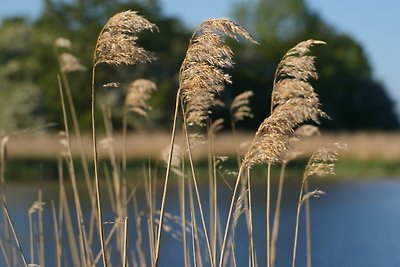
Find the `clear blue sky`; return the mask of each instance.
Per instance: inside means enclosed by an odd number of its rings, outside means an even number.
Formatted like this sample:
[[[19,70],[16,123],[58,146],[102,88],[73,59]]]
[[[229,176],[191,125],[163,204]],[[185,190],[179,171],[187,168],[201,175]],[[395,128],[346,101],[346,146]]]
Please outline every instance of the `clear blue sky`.
[[[320,14],[326,21],[340,32],[346,33],[352,35],[364,48],[372,66],[375,78],[384,83],[390,95],[396,101],[397,109],[400,115],[400,52],[400,0],[306,0],[312,10]],[[161,0],[165,14],[180,17],[190,26],[198,25],[203,19],[211,17],[228,17],[231,5],[239,0]],[[0,19],[6,16],[19,15],[28,15],[32,17],[38,14],[41,8],[42,0],[3,0],[0,6]],[[252,0],[240,0],[242,1],[250,1]]]

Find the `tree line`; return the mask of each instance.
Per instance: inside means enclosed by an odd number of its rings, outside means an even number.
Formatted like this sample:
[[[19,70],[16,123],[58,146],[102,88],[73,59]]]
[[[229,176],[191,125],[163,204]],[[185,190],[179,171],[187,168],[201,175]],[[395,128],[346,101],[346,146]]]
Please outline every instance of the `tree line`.
[[[158,129],[169,128],[178,81],[179,68],[185,55],[189,39],[193,30],[176,17],[165,16],[158,0],[130,1],[101,0],[91,1],[70,1],[44,0],[43,9],[38,17],[32,20],[16,17],[4,19],[0,26],[0,118],[0,129],[11,130],[51,122],[61,123],[62,114],[57,85],[58,66],[53,41],[60,37],[68,38],[72,42],[71,51],[89,71],[69,73],[69,80],[82,129],[90,129],[90,71],[96,37],[107,19],[117,12],[130,9],[136,10],[158,26],[159,32],[141,34],[139,44],[155,54],[157,60],[150,64],[139,64],[133,67],[119,67],[101,66],[98,72],[100,105],[112,105],[115,127],[121,127],[121,115],[125,91],[101,87],[101,81],[107,82],[111,80],[125,85],[138,78],[145,78],[156,82],[158,89],[151,99],[152,111],[147,119],[139,118],[131,119],[130,127],[137,129]],[[236,65],[230,72],[233,82],[218,98],[228,105],[237,94],[250,89],[255,93],[250,102],[254,116],[240,125],[242,129],[256,129],[260,122],[267,116],[270,109],[269,102],[276,65],[287,50],[300,41],[312,38],[325,41],[327,45],[313,49],[317,59],[317,69],[320,76],[313,84],[321,99],[322,106],[331,118],[322,122],[321,128],[333,131],[380,130],[394,130],[399,128],[399,122],[394,103],[389,97],[382,83],[374,80],[370,63],[361,45],[350,36],[338,32],[314,12],[309,9],[303,0],[273,0],[269,1],[241,1],[231,7],[231,17],[248,30],[260,44],[255,46],[232,43]],[[212,114],[213,119],[222,117],[229,123],[229,109],[217,106]]]

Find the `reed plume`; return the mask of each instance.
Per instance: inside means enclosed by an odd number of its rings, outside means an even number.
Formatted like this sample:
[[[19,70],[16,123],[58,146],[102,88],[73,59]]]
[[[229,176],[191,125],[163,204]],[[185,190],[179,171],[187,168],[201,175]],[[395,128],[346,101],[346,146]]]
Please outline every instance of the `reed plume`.
[[[287,154],[291,149],[290,141],[296,128],[307,121],[312,121],[318,124],[321,117],[326,117],[326,115],[320,108],[319,98],[309,81],[310,77],[315,79],[318,77],[314,65],[314,57],[308,55],[312,46],[319,44],[324,44],[324,42],[311,39],[298,44],[286,53],[278,65],[275,73],[271,98],[271,115],[262,122],[258,129],[247,153],[245,154],[244,159],[240,168],[233,194],[224,237],[220,262],[221,267],[223,263],[223,256],[227,234],[227,229],[229,225],[237,190],[242,173],[246,168],[250,168],[256,164],[268,164],[267,183],[266,187],[267,195],[266,221],[267,227],[267,267],[272,265],[270,242],[270,181],[271,165],[278,163],[285,163]]]
[[[318,124],[320,118],[327,116],[320,108],[319,98],[313,87],[309,82],[310,78],[318,78],[314,64],[315,58],[308,55],[311,47],[317,44],[325,44],[324,42],[315,40],[307,40],[298,44],[287,52],[279,63],[275,74],[271,100],[271,115],[263,121],[255,135],[253,142],[246,155],[244,160],[244,164],[249,167],[255,164],[265,163],[272,164],[285,162],[285,154],[292,148],[289,141],[296,128],[305,122],[312,121]]]
[[[127,11],[118,13],[109,19],[100,32],[96,44],[93,55],[92,74],[92,103],[91,107],[92,119],[93,159],[94,157],[94,171],[96,190],[99,231],[102,251],[103,266],[107,266],[106,247],[103,227],[98,176],[97,157],[95,101],[95,71],[98,64],[103,63],[114,65],[122,65],[120,64],[132,65],[141,62],[145,63],[150,61],[155,57],[152,53],[137,45],[138,33],[144,30],[148,30],[153,31],[157,29],[156,25],[139,15],[134,11]]]
[[[224,35],[231,37],[239,41],[239,39],[246,39],[253,43],[257,43],[245,29],[228,19],[219,18],[217,19],[207,19],[196,29],[190,41],[186,56],[181,66],[180,72],[179,87],[180,96],[185,104],[185,110],[187,114],[187,121],[188,125],[204,125],[208,117],[209,110],[214,100],[214,95],[222,91],[224,87],[223,85],[232,83],[230,75],[225,72],[224,69],[233,67],[233,52],[224,39]]]
[[[149,30],[152,32],[158,29],[156,25],[150,22],[145,18],[137,14],[137,11],[127,11],[118,13],[109,19],[101,31],[97,40],[93,61],[95,66],[101,63],[106,63],[112,65],[119,65],[124,64],[129,65],[133,65],[139,62],[145,63],[150,61],[154,58],[154,54],[137,45],[137,41],[138,39],[137,34],[144,30]]]
[[[151,96],[150,94],[158,88],[155,83],[149,80],[145,79],[137,79],[129,85],[125,100],[125,104],[129,111],[131,111],[141,115],[146,116],[148,111],[151,110],[151,106],[148,104],[148,100],[149,100]]]
[[[191,157],[189,137],[187,130],[187,125],[195,124],[203,126],[208,117],[210,107],[214,101],[214,94],[221,91],[224,84],[231,82],[230,76],[224,72],[224,68],[229,68],[233,66],[233,53],[229,46],[225,43],[224,36],[228,36],[238,40],[241,38],[256,43],[249,33],[240,26],[229,20],[224,18],[219,18],[215,19],[207,19],[197,28],[191,37],[186,55],[180,69],[179,84],[175,106],[174,119],[171,138],[170,150],[163,192],[160,214],[160,225],[162,225],[165,205],[165,200],[173,151],[173,146],[175,138],[177,118],[180,103],[183,111],[184,124],[183,125],[185,133],[196,194],[196,196],[200,209],[200,213],[205,234],[211,265],[214,265],[208,236],[205,226],[204,217],[199,198],[199,194],[193,168]],[[161,235],[161,227],[158,228],[157,239],[155,254],[155,262],[157,266],[158,261],[159,247]],[[196,110],[196,120],[191,120],[187,114],[189,110]],[[193,108],[200,103],[206,103],[201,105],[201,109]]]
[[[73,55],[69,53],[61,53],[59,56],[61,72],[62,71],[66,73],[78,71],[86,71],[87,68],[81,64],[79,60]]]
[[[347,150],[347,145],[342,143],[334,143],[328,146],[320,148],[313,154],[309,160],[304,173],[304,180],[311,176],[317,176],[321,177],[334,174],[334,163],[338,160],[339,151],[343,150]]]
[[[308,193],[308,181],[309,177],[313,176],[317,176],[321,177],[334,174],[334,169],[335,163],[338,159],[339,151],[343,150],[347,150],[347,145],[343,143],[334,143],[327,146],[319,148],[311,157],[308,162],[304,171],[300,191],[297,207],[295,233],[292,263],[292,267],[295,267],[296,263],[296,257],[298,236],[298,232],[300,215],[300,211],[302,204],[308,202],[309,198],[314,197],[318,197],[324,194],[324,192],[316,189]],[[307,259],[307,266],[311,266],[311,260],[308,252]],[[309,222],[309,209],[306,215],[307,215]],[[306,231],[310,231],[308,226]],[[311,246],[308,243],[307,246]]]
[[[233,100],[230,106],[231,117],[233,121],[233,123],[243,120],[246,118],[252,118],[253,116],[251,109],[249,105],[250,103],[249,98],[254,96],[254,95],[253,91],[249,90],[248,90],[236,96]]]

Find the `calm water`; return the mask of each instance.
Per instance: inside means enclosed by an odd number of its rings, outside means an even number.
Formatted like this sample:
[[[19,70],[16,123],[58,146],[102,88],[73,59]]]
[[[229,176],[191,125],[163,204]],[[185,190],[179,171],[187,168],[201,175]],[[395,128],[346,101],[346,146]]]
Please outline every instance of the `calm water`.
[[[312,184],[312,188],[318,188],[326,192],[325,196],[311,201],[312,230],[313,266],[352,267],[400,266],[400,180],[384,179],[380,180],[337,182]],[[28,210],[37,197],[37,186],[30,184],[8,184],[7,189],[7,195],[12,218],[26,255],[29,260],[29,245]],[[283,205],[281,229],[278,244],[277,266],[290,266],[291,260],[294,233],[295,207],[297,199],[298,187],[293,184],[286,188]],[[253,208],[255,232],[255,239],[259,265],[265,267],[265,255],[264,251],[265,243],[265,206],[264,202],[265,196],[263,188],[259,186],[254,188],[253,195]],[[44,188],[44,207],[46,254],[47,266],[54,266],[54,243],[51,204],[52,199],[57,205],[58,195],[57,184],[47,184]],[[181,241],[177,240],[167,233],[163,237],[161,245],[160,266],[182,266]],[[244,220],[240,220],[236,235],[236,241],[238,266],[247,266],[247,254],[248,248],[247,233],[244,227]],[[175,189],[171,188],[167,205],[167,210],[172,214],[179,214],[178,195]],[[298,266],[305,266],[305,258],[304,231],[300,231]],[[220,202],[228,204],[230,194],[228,190],[221,190],[220,195]],[[113,221],[109,205],[105,206],[104,221]],[[133,230],[134,226],[130,225],[130,243],[134,245],[136,235]],[[179,231],[179,226],[170,221],[172,229]],[[6,266],[2,254],[0,254],[0,266]],[[144,199],[143,190],[139,190],[138,200]],[[88,208],[88,202],[83,195],[84,210]],[[221,212],[222,220],[226,219],[226,213]],[[106,231],[110,230],[112,225],[107,224]],[[226,210],[222,204],[220,210]],[[144,224],[148,218],[142,220]],[[305,229],[303,224],[300,229]]]

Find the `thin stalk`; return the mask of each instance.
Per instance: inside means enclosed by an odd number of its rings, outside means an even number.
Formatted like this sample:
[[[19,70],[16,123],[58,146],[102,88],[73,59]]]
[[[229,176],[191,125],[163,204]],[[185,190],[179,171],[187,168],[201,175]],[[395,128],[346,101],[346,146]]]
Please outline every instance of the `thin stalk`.
[[[188,132],[185,114],[183,114],[183,118],[184,122],[183,124],[186,140],[188,151],[189,161],[191,169],[192,179],[193,177],[193,183],[195,190],[196,198],[198,206],[199,206],[200,216],[206,241],[207,248],[211,265],[211,266],[215,266],[213,257],[212,256],[211,247],[210,243],[207,229],[204,217],[204,214],[200,197],[199,189],[198,188],[198,184],[195,173],[194,168],[193,158],[192,158],[190,142]],[[183,104],[181,101],[182,110],[184,110]]]
[[[75,106],[68,78],[66,73],[62,70],[59,54],[56,48],[54,46],[54,52],[59,66],[61,79],[63,83],[71,115],[73,126],[74,132],[77,139],[78,145],[78,149],[80,156],[83,168],[84,175],[87,187],[90,195],[92,195],[93,191],[93,187],[90,181],[90,177],[88,165],[86,156],[83,149],[83,143],[82,139]],[[92,203],[92,208],[95,208],[95,203]]]
[[[189,267],[190,266],[189,259],[187,239],[186,228],[186,218],[185,191],[185,174],[184,176],[185,169],[185,165],[183,159],[182,162],[181,177],[179,177],[179,197],[180,201],[181,217],[181,223],[183,243],[184,257],[184,261],[185,267]]]
[[[116,156],[113,145],[109,143],[108,148],[110,161],[112,168],[113,186],[115,194],[116,212],[116,220],[122,220],[123,216],[123,206],[121,194],[121,187],[120,176]],[[102,111],[105,128],[106,132],[106,136],[109,140],[113,140],[113,132],[111,118],[110,109],[103,106]],[[118,227],[117,232],[117,248],[120,253],[120,259],[122,263],[123,257],[123,250],[124,244],[123,229],[120,227]]]
[[[222,240],[221,254],[219,263],[219,267],[222,267],[224,262],[225,250],[228,236],[229,228],[231,220],[233,209],[235,201],[238,188],[240,183],[240,179],[243,173],[244,169],[243,170],[243,165],[241,165],[238,172],[235,185],[234,187],[232,196],[229,210],[227,220],[225,227],[224,236]]]
[[[300,214],[300,210],[301,208],[303,195],[304,185],[306,179],[304,178],[303,178],[300,190],[298,202],[297,207],[296,215],[295,234],[293,250],[292,267],[295,267],[296,263],[296,254],[297,250],[298,234],[299,224]]]
[[[7,204],[4,198],[4,196],[1,192],[1,198],[3,206],[4,211],[6,215],[7,220],[10,227],[15,240],[17,246],[19,250],[22,261],[25,267],[27,264],[26,258],[23,252],[19,239],[15,230],[14,225],[10,216]]]
[[[250,177],[250,170],[251,169],[247,168],[247,175],[248,195],[248,216],[250,235],[250,247],[251,257],[250,255],[251,261],[251,266],[254,267],[256,266],[256,258],[255,253],[254,236],[253,225],[252,206],[252,199]]]
[[[92,131],[93,153],[94,173],[95,179],[96,195],[98,218],[98,222],[100,241],[102,253],[103,265],[104,267],[108,267],[107,253],[105,245],[105,241],[103,223],[103,219],[101,205],[100,189],[98,177],[98,165],[97,161],[98,157],[97,149],[96,132],[96,117],[95,106],[96,102],[95,93],[95,69],[96,65],[93,64],[92,72],[91,95],[91,109]]]
[[[146,262],[143,249],[143,239],[141,227],[141,215],[140,217],[137,201],[136,194],[133,194],[132,196],[132,200],[133,204],[134,214],[136,225],[136,247],[138,254],[139,258],[140,266],[146,266]]]
[[[54,239],[56,248],[55,252],[56,256],[55,255],[57,265],[55,266],[60,267],[61,267],[61,242],[59,234],[59,230],[57,220],[55,205],[53,200],[51,201],[52,213],[54,229]]]
[[[11,267],[10,260],[9,261],[9,256],[7,254],[4,244],[2,240],[2,238],[0,238],[0,249],[2,253],[4,259],[5,259],[7,267]]]
[[[282,163],[279,179],[278,191],[277,198],[274,215],[274,219],[271,237],[271,267],[275,266],[276,257],[277,241],[279,233],[280,216],[281,206],[283,191],[284,180],[285,176],[284,177],[286,167],[286,163]]]
[[[33,231],[33,226],[32,213],[30,212],[28,212],[29,230],[30,249],[30,260],[31,264],[34,264],[35,260],[34,255],[34,248]]]
[[[121,184],[122,210],[122,216],[127,217],[127,202],[128,204],[127,197],[127,109],[125,104],[124,108],[123,117],[123,122],[122,143],[122,167]]]
[[[213,178],[213,168],[212,166],[214,165],[213,160],[212,149],[213,151],[212,144],[212,127],[210,122],[209,120],[207,132],[208,147],[207,145],[208,151],[207,155],[208,163],[208,172],[209,194],[209,221],[211,232],[210,231],[210,236],[212,240],[211,248],[212,250],[212,255],[214,259],[215,257],[216,246],[214,246],[215,233],[214,229],[214,214],[213,210],[214,210],[215,203],[213,199],[214,195],[213,190],[214,192],[213,185],[214,185]]]
[[[305,202],[305,211],[306,233],[306,237],[307,259],[307,267],[311,267],[312,265],[312,255],[311,236],[311,217],[310,204],[309,199],[306,199]],[[304,183],[304,193],[306,194],[309,192],[308,179],[306,179]]]
[[[65,222],[67,231],[67,235],[73,263],[74,266],[81,266],[79,259],[80,258],[77,249],[78,246],[75,238],[76,234],[74,232],[72,220],[71,215],[71,213],[69,209],[68,202],[66,194],[63,179],[62,177],[61,162],[59,168],[60,186],[60,212],[62,211],[64,212],[64,216],[59,215],[60,219],[60,220],[65,217]]]
[[[250,266],[255,266],[255,261],[256,261],[255,257],[254,236],[252,216],[251,192],[250,175],[250,170],[251,169],[247,168],[247,181],[248,191],[247,198],[245,202],[249,209],[245,209],[246,215],[246,221],[248,229],[250,242]],[[237,132],[234,120],[234,117],[231,110],[230,115],[231,113],[231,126],[232,132],[234,139],[236,151],[236,158],[238,167],[239,169],[241,164],[241,160],[240,153],[238,148],[239,146],[238,141]]]
[[[270,234],[271,236],[270,227],[270,200],[271,198],[270,193],[271,181],[270,183],[271,177],[271,165],[270,163],[268,164],[266,190],[267,194],[266,198],[266,227],[267,235],[266,233],[267,243],[266,247],[267,257],[267,267],[270,267],[271,265],[271,239]]]
[[[192,180],[188,178],[189,199],[191,218],[192,241],[193,251],[193,257],[194,267],[200,266],[198,267],[202,267],[201,254],[199,242],[198,231],[197,225],[196,216],[194,208],[194,202],[192,186]]]
[[[146,191],[146,198],[148,206],[149,214],[148,224],[149,232],[149,241],[151,261],[151,266],[154,266],[154,248],[155,244],[154,217],[153,191],[152,178],[151,167],[150,158],[149,160],[148,171],[148,175],[144,176],[144,183]]]
[[[184,259],[185,267],[190,267],[187,236],[186,231],[186,205],[185,174],[185,163],[183,159],[182,161],[181,166],[181,173],[178,177],[179,200],[181,216],[182,241],[183,249],[183,255]],[[184,158],[183,154],[183,150],[182,153],[181,157],[182,159]]]
[[[73,189],[75,206],[77,215],[77,219],[79,234],[79,240],[82,265],[86,265],[86,261],[85,252],[85,244],[86,236],[83,219],[82,212],[79,195],[78,189],[76,181],[75,172],[72,156],[71,146],[69,134],[69,129],[68,125],[63,91],[61,84],[59,76],[58,78],[59,86],[59,90],[61,101],[63,115],[66,139],[68,143],[67,147],[68,153],[67,159],[68,169],[70,176]]]
[[[162,227],[164,218],[165,206],[166,197],[167,189],[170,173],[172,158],[174,144],[175,140],[177,120],[179,105],[179,98],[180,90],[178,89],[176,97],[173,125],[172,130],[170,146],[167,167],[164,184],[161,204],[159,222],[159,227],[158,227],[156,243],[155,247],[154,266],[158,266],[159,254],[159,250],[162,232]]]
[[[212,242],[212,255],[213,259],[216,259],[217,247],[218,213],[218,204],[217,206],[218,201],[217,180],[216,160],[215,155],[215,149],[214,130],[211,125],[208,130],[209,150],[209,159],[210,163],[209,164],[210,174],[209,178],[210,182],[210,222]]]
[[[125,217],[124,226],[124,239],[123,256],[123,267],[127,267],[128,261],[127,262],[127,257],[128,239],[128,217]]]
[[[118,226],[116,225],[122,222],[118,221],[116,222],[114,222],[113,226],[107,236],[105,240],[105,245],[107,246],[109,243],[111,239],[116,231]],[[96,265],[102,256],[102,251],[99,251],[94,261],[94,262]]]
[[[38,209],[38,217],[39,237],[39,262],[41,266],[41,267],[45,267],[45,256],[44,233],[43,214],[43,209]],[[43,199],[42,182],[42,178],[41,176],[40,188],[39,186],[38,195],[38,201],[39,203],[43,203]]]
[[[4,202],[7,203],[6,189],[5,178],[6,167],[7,157],[7,144],[10,137],[10,136],[7,135],[3,137],[1,141],[0,154],[0,194],[2,194],[4,199]],[[3,216],[3,231],[5,239],[6,247],[5,246],[7,257],[11,257],[12,253],[13,247],[12,247],[10,230],[7,221],[6,217]]]
[[[57,167],[59,183],[59,194],[58,215],[58,219],[56,223],[58,230],[58,234],[57,232],[59,243],[56,245],[58,245],[57,261],[59,263],[58,267],[61,267],[62,250],[63,238],[62,232],[64,221],[64,203],[63,203],[65,199],[64,192],[64,188],[63,169],[62,158],[58,156],[57,163]]]

